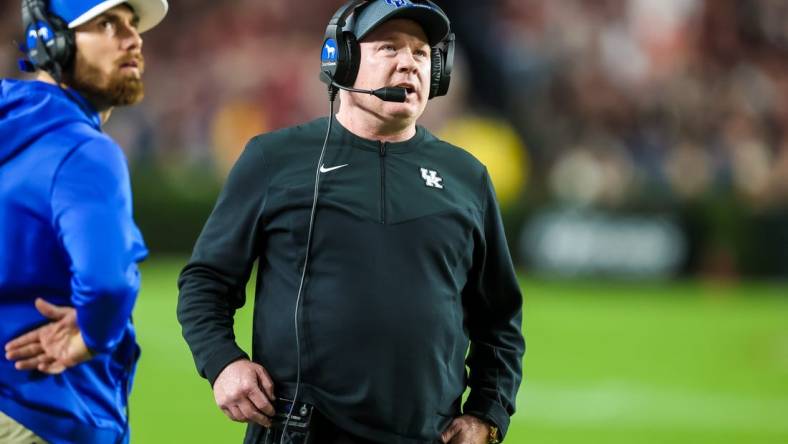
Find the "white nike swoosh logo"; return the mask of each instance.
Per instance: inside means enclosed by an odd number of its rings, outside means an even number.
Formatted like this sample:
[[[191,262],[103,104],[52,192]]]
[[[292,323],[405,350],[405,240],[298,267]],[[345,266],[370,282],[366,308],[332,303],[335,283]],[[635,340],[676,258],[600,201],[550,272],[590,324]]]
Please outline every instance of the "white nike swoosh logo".
[[[344,167],[350,165],[348,164],[342,164],[344,165],[340,165],[332,167],[327,168],[323,165],[320,166],[320,171],[321,173],[325,173]]]

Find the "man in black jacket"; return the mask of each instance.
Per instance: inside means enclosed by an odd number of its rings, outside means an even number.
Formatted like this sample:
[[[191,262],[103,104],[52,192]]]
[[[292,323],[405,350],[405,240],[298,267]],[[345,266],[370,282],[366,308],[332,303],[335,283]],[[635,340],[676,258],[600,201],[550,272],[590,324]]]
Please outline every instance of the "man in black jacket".
[[[337,13],[329,26],[322,54],[323,81],[368,90],[384,87],[404,89],[404,102],[388,102],[371,95],[341,91],[341,109],[336,115],[253,138],[237,162],[179,280],[178,317],[200,373],[212,383],[217,404],[232,420],[249,422],[246,443],[268,442],[275,398],[296,398],[315,407],[315,443],[492,443],[506,434],[521,379],[521,364],[525,346],[521,330],[521,295],[508,251],[496,199],[486,168],[468,153],[438,139],[416,123],[429,98],[446,93],[452,51],[438,46],[454,44],[447,17],[431,2],[378,0],[350,2]],[[232,315],[245,301],[244,287],[258,258],[252,359],[235,344]],[[466,388],[471,388],[464,406],[461,398]]]

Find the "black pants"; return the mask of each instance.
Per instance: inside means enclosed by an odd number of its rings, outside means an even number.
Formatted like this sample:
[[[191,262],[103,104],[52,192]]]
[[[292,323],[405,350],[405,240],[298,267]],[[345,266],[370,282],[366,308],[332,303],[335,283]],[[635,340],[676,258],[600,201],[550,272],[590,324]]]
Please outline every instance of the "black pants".
[[[311,442],[317,444],[378,444],[378,443],[354,436],[340,429],[317,411],[315,411],[312,420],[312,428],[310,434]],[[279,439],[274,437],[274,432],[257,425],[249,425],[244,444],[279,444]]]

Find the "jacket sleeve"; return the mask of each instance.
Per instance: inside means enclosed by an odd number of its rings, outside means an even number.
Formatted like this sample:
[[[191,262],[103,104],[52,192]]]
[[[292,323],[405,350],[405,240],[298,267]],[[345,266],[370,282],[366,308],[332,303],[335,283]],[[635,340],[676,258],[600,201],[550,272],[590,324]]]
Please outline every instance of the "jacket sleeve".
[[[245,303],[245,289],[254,261],[259,254],[258,235],[261,215],[265,204],[266,188],[264,182],[262,147],[252,138],[233,168],[211,214],[197,240],[191,259],[181,273],[178,284],[180,289],[177,312],[183,335],[191,350],[199,373],[212,384],[221,371],[230,363],[240,358],[248,358],[247,354],[237,346],[233,327],[235,311]]]
[[[474,415],[498,426],[501,436],[505,435],[515,408],[515,400],[522,377],[522,361],[525,349],[525,344],[521,329],[522,319],[522,298],[505,237],[499,209],[492,184],[485,169],[483,180],[484,203],[482,239],[477,239],[474,254],[474,264],[463,294],[463,300],[466,310],[471,346],[466,362],[469,369],[469,383],[470,392],[464,406],[464,413]]]
[[[61,164],[54,178],[51,193],[53,224],[70,261],[71,281],[71,301],[77,312],[77,322],[86,345],[95,352],[109,352],[120,342],[130,318],[139,287],[139,275],[137,264],[147,253],[132,218],[130,188],[127,165],[119,147],[106,138],[95,138],[74,150]]]

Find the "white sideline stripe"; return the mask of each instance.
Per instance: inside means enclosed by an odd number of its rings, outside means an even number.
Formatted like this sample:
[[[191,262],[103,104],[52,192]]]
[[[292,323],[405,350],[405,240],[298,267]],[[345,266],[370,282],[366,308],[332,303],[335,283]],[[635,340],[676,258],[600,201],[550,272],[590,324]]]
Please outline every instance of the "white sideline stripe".
[[[661,389],[651,386],[613,382],[594,386],[580,386],[573,388],[563,385],[532,383],[526,382],[517,399],[518,421],[531,421],[568,426],[575,425],[620,428],[650,427],[672,429],[749,430],[763,432],[788,432],[788,391],[772,397],[758,397],[716,392],[686,391],[675,388]]]

